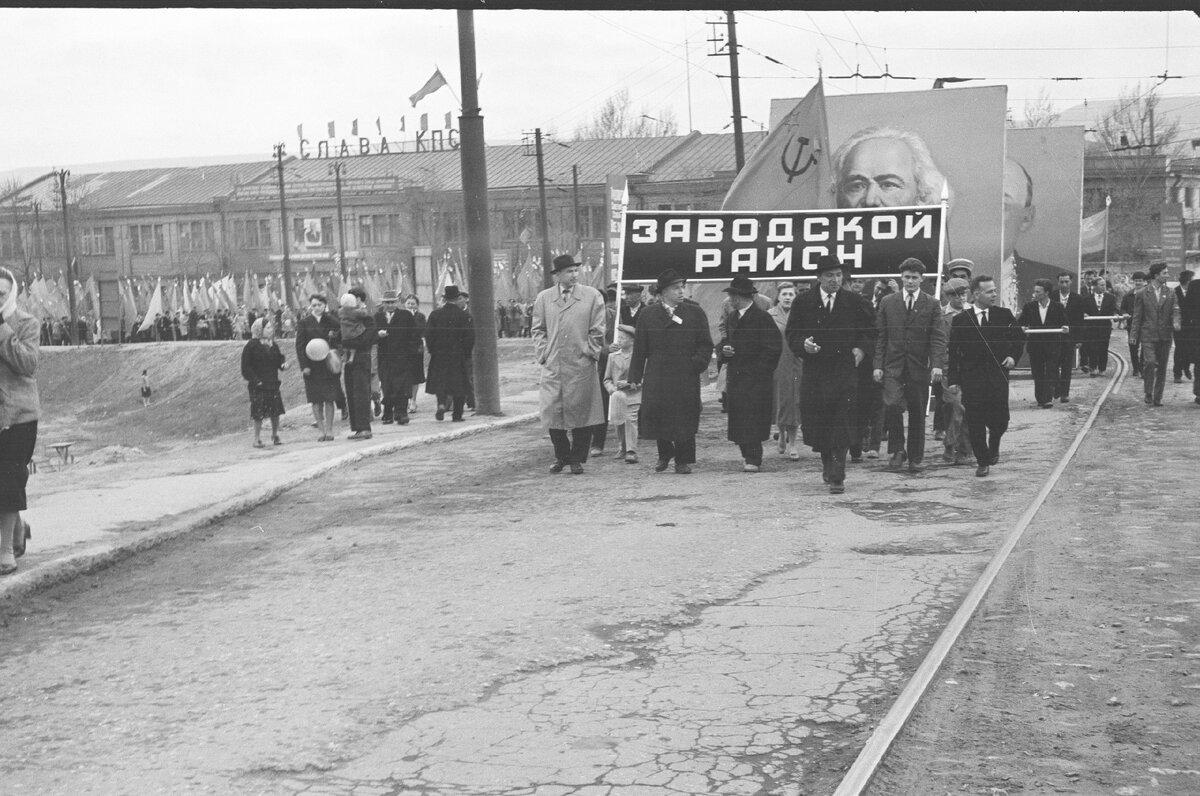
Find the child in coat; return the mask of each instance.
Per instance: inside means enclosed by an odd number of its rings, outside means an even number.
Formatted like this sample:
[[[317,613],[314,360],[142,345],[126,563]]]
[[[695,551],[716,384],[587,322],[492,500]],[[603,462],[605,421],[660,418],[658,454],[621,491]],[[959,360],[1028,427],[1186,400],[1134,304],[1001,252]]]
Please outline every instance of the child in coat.
[[[609,406],[609,421],[614,425],[620,447],[619,455],[627,463],[637,463],[638,416],[641,400],[641,390],[628,383],[628,374],[634,338],[634,327],[620,324],[617,328],[617,342],[619,349],[609,355],[603,386],[610,393]]]

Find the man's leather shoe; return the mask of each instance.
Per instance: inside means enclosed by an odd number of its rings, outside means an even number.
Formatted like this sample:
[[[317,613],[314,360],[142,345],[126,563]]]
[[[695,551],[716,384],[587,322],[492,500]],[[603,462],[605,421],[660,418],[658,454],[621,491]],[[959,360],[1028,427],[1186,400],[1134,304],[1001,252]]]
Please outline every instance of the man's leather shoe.
[[[989,465],[979,465],[977,468],[975,473],[976,477],[986,477],[989,473]]]
[[[966,465],[970,463],[969,457],[965,454],[955,454],[953,463],[955,466]]]
[[[748,463],[743,465],[743,472],[752,473],[758,473],[760,470],[760,466]]]
[[[381,420],[382,425],[383,424],[393,424],[395,421],[391,418],[385,418]]]
[[[402,416],[395,420],[396,425],[405,425],[409,424],[410,420],[409,416]]]
[[[1154,401],[1153,404],[1154,407],[1161,407],[1164,405],[1162,401]]]
[[[829,490],[830,494],[843,494],[845,491],[844,482],[831,482],[829,486]]]
[[[1060,403],[1068,403],[1069,401],[1069,396],[1064,395],[1059,398]]]
[[[905,462],[906,456],[905,451],[897,451],[891,455],[887,467],[890,470],[900,470]]]
[[[558,460],[549,468],[551,473],[556,474],[561,473],[565,469],[567,462],[560,460]]]
[[[914,461],[910,461],[908,465],[908,472],[911,474],[918,474],[922,472],[924,468],[920,462]]]
[[[994,466],[998,464],[1000,460],[999,454],[995,454],[990,457],[990,464]]]
[[[584,474],[584,469],[581,463],[574,462],[573,461],[570,465],[571,474],[575,475]]]
[[[445,414],[445,408],[442,404],[438,404],[435,414],[436,420],[440,421],[444,420]]]
[[[675,474],[690,474],[693,472],[691,464],[684,464],[676,463],[675,468]]]
[[[669,460],[663,460],[661,459],[657,461],[653,471],[661,473],[666,471],[670,464]]]

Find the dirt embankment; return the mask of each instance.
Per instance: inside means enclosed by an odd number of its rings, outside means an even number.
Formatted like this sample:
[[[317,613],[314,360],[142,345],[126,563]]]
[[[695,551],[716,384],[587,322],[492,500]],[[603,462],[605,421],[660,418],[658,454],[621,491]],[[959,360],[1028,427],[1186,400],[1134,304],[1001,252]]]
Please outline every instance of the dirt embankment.
[[[113,445],[137,447],[148,453],[161,452],[183,443],[244,431],[249,425],[248,397],[239,364],[244,341],[169,343],[43,349],[38,371],[42,408],[39,437],[75,440],[88,450]],[[532,341],[520,338],[499,340],[503,395],[536,386],[536,369],[532,364]],[[302,379],[296,368],[294,340],[282,340],[279,344],[290,366],[282,377],[282,402],[298,422],[308,422]],[[152,406],[144,408],[139,394],[142,371],[147,369],[153,391]]]

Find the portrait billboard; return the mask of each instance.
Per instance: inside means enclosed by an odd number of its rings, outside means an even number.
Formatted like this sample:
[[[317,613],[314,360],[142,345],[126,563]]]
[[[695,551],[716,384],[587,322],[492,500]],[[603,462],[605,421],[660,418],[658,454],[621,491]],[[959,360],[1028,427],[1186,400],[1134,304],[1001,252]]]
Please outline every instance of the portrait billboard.
[[[1044,278],[1056,283],[1060,274],[1069,272],[1076,280],[1073,287],[1079,290],[1084,134],[1084,127],[1073,127],[1007,129],[1003,181],[1003,219],[1000,291],[1003,305],[1016,310],[1031,299],[1035,280]]]

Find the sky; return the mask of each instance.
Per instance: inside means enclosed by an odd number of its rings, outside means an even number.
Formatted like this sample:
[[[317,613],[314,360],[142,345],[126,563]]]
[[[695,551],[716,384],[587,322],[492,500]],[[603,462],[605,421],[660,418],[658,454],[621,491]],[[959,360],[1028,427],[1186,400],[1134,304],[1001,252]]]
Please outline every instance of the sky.
[[[376,118],[386,137],[412,139],[418,115],[428,112],[431,127],[441,127],[447,111],[457,118],[461,93],[456,12],[452,10],[358,9],[2,9],[0,27],[8,33],[1,55],[3,124],[0,129],[0,172],[135,160],[233,156],[270,158],[278,141],[295,154],[299,124],[314,146],[334,120],[339,142],[357,118],[361,134],[377,141]],[[823,70],[826,95],[926,89],[940,76],[985,78],[968,86],[1007,84],[1010,112],[1019,122],[1027,103],[1045,97],[1059,110],[1082,102],[1113,98],[1136,85],[1148,90],[1165,73],[1158,90],[1163,96],[1200,95],[1200,19],[1188,12],[824,12],[747,10],[736,12],[744,125],[749,131],[766,127],[771,98],[803,96]],[[726,43],[725,12],[481,10],[474,13],[480,103],[489,144],[515,142],[536,127],[567,141],[614,92],[627,88],[635,111],[659,118],[672,114],[681,130],[731,131],[729,59],[708,54]],[[413,107],[408,101],[437,67],[450,83]],[[838,79],[855,73],[919,79]]]

